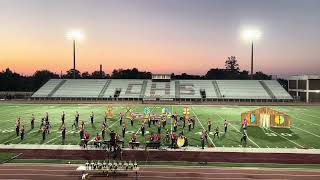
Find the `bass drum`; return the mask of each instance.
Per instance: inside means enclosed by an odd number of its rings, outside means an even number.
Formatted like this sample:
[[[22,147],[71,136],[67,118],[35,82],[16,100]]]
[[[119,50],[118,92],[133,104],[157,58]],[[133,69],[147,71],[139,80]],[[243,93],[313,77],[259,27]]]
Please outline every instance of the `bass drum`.
[[[185,144],[185,137],[178,137],[177,142],[177,146],[179,147],[183,147]]]

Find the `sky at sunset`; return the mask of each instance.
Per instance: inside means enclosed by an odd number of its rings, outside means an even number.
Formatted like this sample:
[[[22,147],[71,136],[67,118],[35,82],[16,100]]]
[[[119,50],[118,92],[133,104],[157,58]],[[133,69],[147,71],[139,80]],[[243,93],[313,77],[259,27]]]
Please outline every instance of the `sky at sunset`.
[[[66,32],[73,30],[79,30],[84,34],[84,38],[77,43],[77,67],[81,72],[98,70],[101,63],[107,73],[118,68],[136,68],[157,73],[177,73],[204,74],[211,68],[223,68],[227,56],[236,56],[242,69],[250,70],[250,44],[241,39],[241,30],[252,27],[260,29],[262,35],[260,39],[255,42],[255,70],[275,75],[312,74],[320,73],[320,0],[155,0],[0,0],[0,71],[8,67],[19,73],[30,74],[39,69],[48,69],[57,73],[64,72],[72,67],[72,42],[65,37]]]

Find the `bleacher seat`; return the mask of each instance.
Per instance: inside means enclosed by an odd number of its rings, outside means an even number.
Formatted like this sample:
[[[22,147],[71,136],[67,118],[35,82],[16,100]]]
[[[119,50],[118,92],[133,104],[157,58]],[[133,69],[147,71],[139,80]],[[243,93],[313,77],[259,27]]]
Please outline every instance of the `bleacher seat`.
[[[98,79],[69,79],[51,96],[54,97],[67,97],[86,98],[97,98],[99,95],[106,82],[106,80]]]
[[[31,96],[34,98],[50,97],[57,98],[114,98],[116,90],[121,90],[119,94],[118,98],[147,98],[174,99],[201,99],[200,89],[205,91],[206,98],[211,99],[218,99],[222,98],[227,99],[267,99],[288,100],[292,100],[292,98],[286,90],[275,80],[266,80],[262,81],[256,80],[173,80],[169,82],[152,82],[151,80],[137,79],[113,79],[109,80],[105,79],[51,79]]]
[[[289,93],[282,87],[278,81],[274,80],[264,80],[264,82],[269,88],[272,92],[276,98],[277,99],[284,99],[291,100],[293,99]]]
[[[50,80],[44,84],[41,88],[32,95],[32,97],[48,97],[48,96],[51,92],[62,80],[63,79],[52,79]]]
[[[217,83],[219,87],[221,94],[223,98],[232,99],[271,99],[271,98],[264,88],[263,88],[259,82],[260,81],[252,80],[217,80]]]
[[[102,96],[105,98],[114,97],[115,92],[117,89],[121,89],[121,91],[119,97],[120,98],[139,98],[142,90],[143,84],[143,80],[129,79],[113,79],[109,85],[104,95]]]
[[[180,87],[178,88],[180,92],[180,98],[201,98],[200,90],[205,90],[206,94],[206,98],[217,98],[217,96],[212,83],[210,80],[179,80],[179,83]]]

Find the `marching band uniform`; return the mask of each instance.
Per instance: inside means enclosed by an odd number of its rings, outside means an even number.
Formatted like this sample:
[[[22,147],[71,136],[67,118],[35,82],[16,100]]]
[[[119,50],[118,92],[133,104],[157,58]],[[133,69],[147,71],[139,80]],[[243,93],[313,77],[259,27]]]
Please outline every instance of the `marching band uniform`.
[[[34,129],[34,123],[35,119],[34,114],[32,114],[31,121],[30,120],[31,125],[31,129]]]
[[[24,126],[23,124],[22,127],[20,131],[22,132],[20,132],[21,140],[25,139],[24,138],[24,135],[25,131]]]
[[[209,117],[208,124],[208,129],[209,133],[211,130],[211,126],[212,124],[210,119]]]
[[[224,132],[226,133],[227,132],[227,128],[229,123],[228,123],[226,119],[224,122]]]
[[[191,129],[192,123],[190,118],[188,121],[189,132],[190,130],[191,132]]]
[[[172,131],[176,132],[177,130],[177,121],[175,121],[174,124],[174,130]]]
[[[140,129],[141,129],[142,136],[144,136],[145,133],[145,129],[144,124],[142,124]]]
[[[122,136],[124,139],[126,130],[126,125],[124,121],[122,124]]]
[[[102,126],[101,131],[102,129],[102,133],[100,134],[102,134],[102,138],[104,141],[105,137],[106,126],[103,122]]]
[[[93,111],[90,116],[91,124],[95,123],[94,122],[94,116]]]
[[[61,116],[61,121],[63,125],[65,122],[65,113],[63,112]]]
[[[19,136],[20,130],[20,116],[16,121],[16,136]]]

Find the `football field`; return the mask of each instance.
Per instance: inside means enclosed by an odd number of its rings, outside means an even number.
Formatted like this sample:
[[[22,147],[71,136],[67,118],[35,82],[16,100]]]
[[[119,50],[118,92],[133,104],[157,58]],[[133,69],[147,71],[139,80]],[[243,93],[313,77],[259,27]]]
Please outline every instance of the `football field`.
[[[90,135],[90,139],[94,138],[96,133],[101,133],[101,127],[108,105],[96,104],[10,104],[4,103],[0,105],[0,144],[46,144],[50,145],[62,143],[60,126],[61,122],[61,114],[63,110],[66,115],[66,120],[67,132],[65,144],[76,145],[80,143],[79,130],[71,127],[73,123],[75,111],[78,111],[80,115],[80,122],[85,121],[85,129]],[[132,108],[132,112],[143,113],[145,107],[149,107],[152,113],[161,114],[163,108],[167,107],[170,113],[176,112],[181,115],[183,114],[183,107],[190,107],[190,116],[195,116],[196,119],[195,128],[189,131],[187,124],[184,130],[184,134],[188,139],[190,146],[200,146],[200,134],[203,129],[207,130],[207,124],[208,118],[211,118],[213,124],[209,136],[207,145],[211,144],[217,147],[240,147],[241,129],[240,125],[242,112],[259,108],[258,106],[227,106],[221,105],[217,106],[201,105],[155,105],[133,104],[129,105],[125,104],[112,104],[113,110],[113,118],[107,120],[108,130],[113,130],[117,132],[121,135],[121,128],[118,115],[120,112],[125,113],[128,105]],[[273,109],[287,113],[290,117],[291,121],[291,129],[285,129],[274,128],[266,129],[258,127],[248,127],[248,140],[247,147],[258,148],[299,148],[320,149],[320,106],[269,106]],[[157,129],[156,125],[151,125],[151,129],[145,124],[147,136],[142,137],[139,130],[142,120],[136,120],[133,126],[130,125],[130,121],[125,119],[127,130],[125,137],[125,144],[127,147],[132,132],[137,132],[137,140],[143,144],[147,141],[151,132],[157,133]],[[49,113],[49,119],[52,127],[44,142],[42,140],[42,134],[39,129],[40,121],[44,116],[46,111]],[[25,128],[26,132],[24,141],[15,135],[15,122],[17,117],[21,117],[21,121]],[[31,130],[30,125],[31,113],[36,116],[35,129]],[[172,126],[172,119],[168,117],[166,129],[171,132]],[[226,135],[224,132],[223,123],[225,119],[230,123]],[[220,138],[214,137],[213,132],[217,125],[220,131]],[[92,111],[95,115],[93,126],[90,122],[90,115]],[[182,124],[179,120],[178,133],[182,131]],[[162,140],[165,138],[165,130],[161,129]],[[107,132],[107,139],[109,139],[109,133]]]

